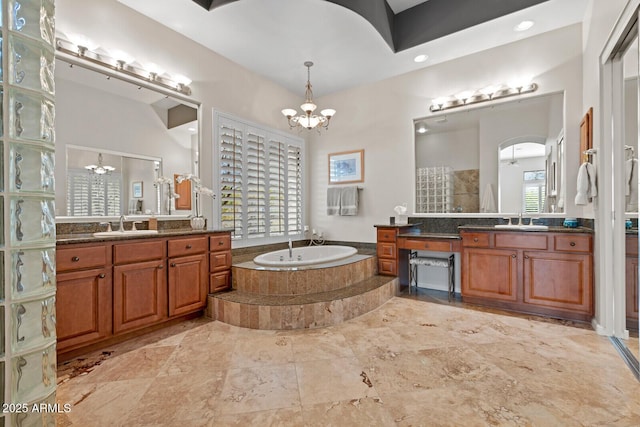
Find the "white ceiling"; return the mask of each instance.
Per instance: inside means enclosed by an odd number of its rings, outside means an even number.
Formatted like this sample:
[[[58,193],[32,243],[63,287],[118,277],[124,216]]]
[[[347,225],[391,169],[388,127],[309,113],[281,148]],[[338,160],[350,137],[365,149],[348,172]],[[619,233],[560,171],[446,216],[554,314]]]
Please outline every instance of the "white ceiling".
[[[293,92],[303,93],[306,77],[305,61],[312,60],[315,64],[311,71],[311,80],[316,97],[381,80],[545,32],[581,22],[588,2],[584,0],[550,0],[537,5],[395,54],[371,24],[359,15],[343,7],[327,1],[311,0],[241,0],[208,11],[191,0],[117,0],[121,3],[192,39],[231,60],[277,83]],[[423,2],[419,0],[386,0],[396,13]],[[521,33],[513,31],[514,26],[525,19],[535,21],[534,28]],[[420,64],[412,60],[418,54],[430,55],[428,61]]]

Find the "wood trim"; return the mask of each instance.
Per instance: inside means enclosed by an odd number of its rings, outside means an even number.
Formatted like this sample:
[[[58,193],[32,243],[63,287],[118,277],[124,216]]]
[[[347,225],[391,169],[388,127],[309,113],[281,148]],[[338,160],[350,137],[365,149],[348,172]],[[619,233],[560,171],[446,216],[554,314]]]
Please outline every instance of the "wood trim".
[[[592,156],[584,153],[593,147],[593,109],[591,106],[580,122],[580,165],[584,162],[592,162]]]

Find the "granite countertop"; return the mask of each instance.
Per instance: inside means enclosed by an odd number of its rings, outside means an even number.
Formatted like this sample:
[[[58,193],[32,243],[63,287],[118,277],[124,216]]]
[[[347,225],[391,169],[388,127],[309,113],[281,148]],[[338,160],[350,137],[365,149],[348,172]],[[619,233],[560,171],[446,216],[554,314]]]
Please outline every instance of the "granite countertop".
[[[409,224],[374,224],[374,227],[395,228],[417,227],[418,227],[422,224],[420,223],[411,223]]]
[[[461,239],[461,236],[459,234],[445,233],[421,232],[415,233],[402,233],[398,234],[398,237],[418,238],[439,239]]]
[[[462,225],[457,228],[461,231],[474,231],[472,230],[481,231],[489,231],[512,232],[524,232],[529,233],[544,232],[567,233],[594,233],[593,229],[585,227],[570,228],[561,226],[550,226],[545,230],[523,230],[516,228],[511,229],[505,228],[495,228],[494,226],[478,225]]]
[[[56,244],[60,245],[82,243],[94,243],[112,241],[119,241],[137,239],[143,239],[168,237],[189,236],[232,231],[228,229],[207,229],[203,230],[181,229],[174,229],[170,230],[164,230],[160,231],[156,234],[144,234],[136,235],[128,234],[121,236],[104,236],[96,237],[91,233],[85,233],[56,235]]]

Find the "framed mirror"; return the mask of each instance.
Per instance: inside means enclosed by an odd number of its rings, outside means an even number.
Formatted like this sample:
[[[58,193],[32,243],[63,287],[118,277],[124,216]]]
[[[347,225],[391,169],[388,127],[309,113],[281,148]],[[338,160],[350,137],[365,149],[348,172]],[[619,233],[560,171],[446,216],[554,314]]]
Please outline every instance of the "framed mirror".
[[[187,216],[192,213],[191,204],[185,209],[176,204],[174,175],[188,173],[198,176],[199,130],[199,105],[178,95],[171,95],[148,87],[138,86],[110,75],[56,58],[56,217],[109,216],[144,214]],[[112,166],[116,169],[96,180],[96,174],[85,167],[98,164],[100,156],[104,165]],[[141,197],[134,196],[133,191],[138,191],[143,189]],[[104,199],[105,195],[110,191],[112,199]]]
[[[543,165],[535,170],[545,170],[543,213],[562,212],[564,198],[562,187],[563,146],[561,137],[564,124],[564,93],[553,93],[494,104],[490,102],[477,108],[461,110],[451,110],[414,120],[415,131],[416,191],[416,213],[475,213],[522,212],[525,208],[523,203],[527,186],[509,186],[510,191],[499,181],[501,161],[501,155],[496,154],[518,142],[532,142],[546,146],[541,159]],[[425,211],[418,200],[432,197],[424,194],[426,188],[434,187],[423,178],[435,170],[447,172],[437,182],[448,182],[447,188],[436,188],[436,192],[442,200],[437,203],[438,208],[434,211]],[[500,201],[517,200],[517,204],[501,205]],[[547,168],[553,168],[548,175],[554,179],[547,181]],[[509,156],[510,151],[506,150],[504,155]]]

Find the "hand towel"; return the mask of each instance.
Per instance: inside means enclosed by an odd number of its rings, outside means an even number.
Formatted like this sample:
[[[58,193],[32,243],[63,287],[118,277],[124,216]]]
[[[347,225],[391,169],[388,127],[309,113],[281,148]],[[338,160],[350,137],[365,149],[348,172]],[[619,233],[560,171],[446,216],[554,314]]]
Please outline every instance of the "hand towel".
[[[485,188],[482,200],[480,207],[480,212],[497,212],[495,200],[492,188],[492,186],[489,182],[485,187]]]
[[[577,193],[575,197],[575,205],[585,205],[589,203],[593,197],[597,197],[596,171],[594,166],[590,162],[585,162],[580,167],[578,171],[577,182]]]
[[[354,216],[358,214],[358,190],[357,186],[350,186],[341,188],[340,203],[340,216]]]
[[[327,215],[336,215],[340,214],[341,194],[341,189],[336,187],[329,187],[327,190]]]
[[[626,171],[626,181],[625,190],[627,198],[627,205],[625,210],[628,212],[636,212],[638,209],[638,159],[633,158],[626,161],[625,167]]]

